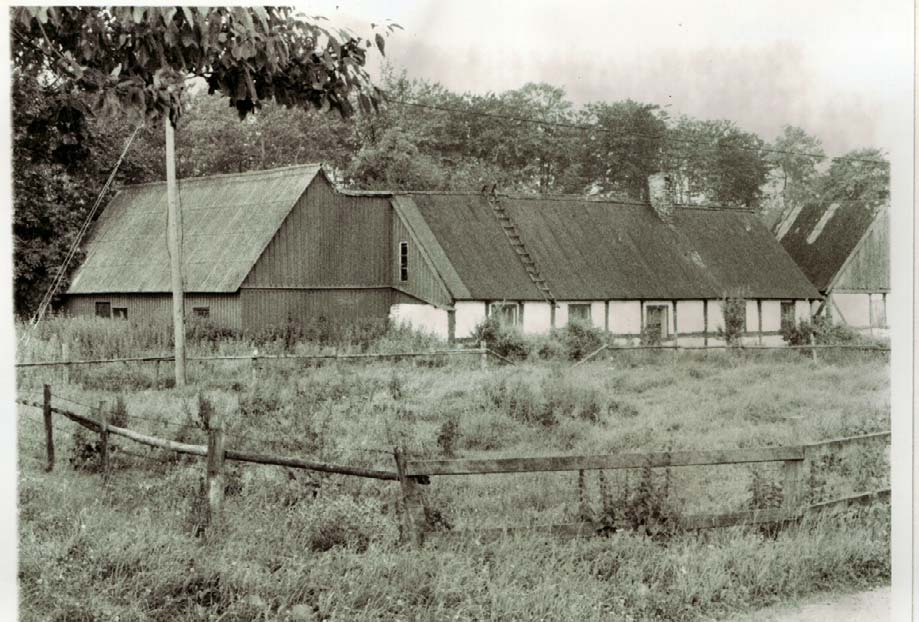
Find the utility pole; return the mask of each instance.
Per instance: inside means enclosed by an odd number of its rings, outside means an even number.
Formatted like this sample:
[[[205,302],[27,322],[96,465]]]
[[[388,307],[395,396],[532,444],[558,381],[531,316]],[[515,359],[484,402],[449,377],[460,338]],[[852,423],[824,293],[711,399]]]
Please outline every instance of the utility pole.
[[[182,256],[183,242],[181,208],[176,177],[175,154],[175,128],[169,115],[165,115],[164,121],[166,142],[167,211],[167,242],[170,260],[172,293],[175,355],[175,387],[186,386],[185,335],[184,308],[183,260]]]

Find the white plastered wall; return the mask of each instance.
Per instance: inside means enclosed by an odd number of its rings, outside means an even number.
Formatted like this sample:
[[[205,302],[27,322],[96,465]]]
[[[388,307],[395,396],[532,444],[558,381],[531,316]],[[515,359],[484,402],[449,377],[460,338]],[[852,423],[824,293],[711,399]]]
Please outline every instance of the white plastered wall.
[[[676,321],[678,332],[681,336],[688,333],[702,333],[704,330],[704,318],[703,301],[700,300],[696,301],[693,300],[687,301],[677,301],[677,313]]]
[[[797,322],[809,321],[811,318],[811,310],[806,300],[795,300],[795,318]]]
[[[486,306],[484,302],[476,301],[464,301],[454,303],[455,313],[455,338],[461,339],[470,337],[475,328],[486,318]]]
[[[448,311],[426,304],[408,304],[393,304],[390,309],[390,318],[395,324],[408,326],[417,331],[434,335],[442,339],[449,339],[449,330]]]
[[[641,303],[638,301],[610,301],[609,306],[609,329],[611,333],[621,335],[637,335],[641,333],[642,317]]]
[[[843,323],[853,328],[866,328],[870,326],[870,296],[866,293],[839,293],[835,292],[831,294],[829,303],[834,322]]]
[[[781,302],[776,300],[764,300],[761,302],[762,322],[762,330],[765,332],[773,332],[781,330]]]
[[[526,334],[544,335],[549,333],[551,329],[551,308],[549,303],[545,302],[523,302],[523,316],[522,331]]]
[[[755,300],[747,300],[745,303],[745,332],[754,333],[758,332],[759,328],[758,320],[759,322],[757,303]]]
[[[724,320],[722,306],[722,301],[718,299],[708,300],[708,310],[707,314],[708,318],[708,332],[715,335],[719,330],[724,328]]]
[[[590,303],[591,305],[591,320],[594,327],[601,329],[605,329],[606,325],[605,314],[606,316],[606,303],[602,301],[595,301]]]

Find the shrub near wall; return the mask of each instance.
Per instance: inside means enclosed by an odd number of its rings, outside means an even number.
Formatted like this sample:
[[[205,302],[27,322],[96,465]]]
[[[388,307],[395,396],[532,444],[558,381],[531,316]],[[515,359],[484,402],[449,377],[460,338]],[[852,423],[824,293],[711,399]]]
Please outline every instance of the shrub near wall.
[[[740,295],[726,295],[722,300],[721,304],[724,321],[724,327],[719,329],[719,336],[725,340],[726,344],[731,346],[740,344],[745,327],[746,311],[746,298]]]
[[[485,341],[489,349],[508,359],[515,360],[522,360],[527,358],[530,352],[530,345],[526,339],[516,327],[505,325],[497,316],[489,316],[474,329],[472,336],[473,340],[477,343]]]

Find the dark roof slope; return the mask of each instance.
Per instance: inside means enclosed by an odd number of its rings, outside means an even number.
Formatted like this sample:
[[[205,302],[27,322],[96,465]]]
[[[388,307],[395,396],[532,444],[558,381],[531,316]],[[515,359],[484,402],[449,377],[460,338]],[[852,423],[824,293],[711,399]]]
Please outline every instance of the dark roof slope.
[[[727,293],[742,291],[751,298],[815,298],[819,295],[755,214],[737,210],[675,209],[672,224],[661,221],[648,205],[566,199],[501,198],[508,214],[515,223],[528,250],[557,300],[718,298]],[[475,194],[411,194],[413,199],[474,299],[541,299],[511,248],[486,198]]]
[[[191,292],[231,292],[236,291],[299,198],[320,171],[319,165],[303,165],[271,170],[179,180],[179,191],[183,217],[185,290]],[[120,292],[143,293],[167,292],[171,290],[169,260],[166,242],[166,184],[161,182],[126,187],[116,195],[97,221],[85,246],[86,258],[74,277],[68,290],[69,294]]]
[[[480,194],[433,194],[411,193],[410,197],[416,205],[468,290],[470,299],[487,300],[533,300],[542,299],[542,295],[529,278],[520,261],[510,245],[487,201]],[[451,291],[453,297],[460,298],[461,292]]]
[[[848,258],[854,251],[874,221],[877,215],[886,203],[882,201],[814,201],[804,206],[785,235],[781,239],[781,244],[815,286],[823,292],[827,289]]]

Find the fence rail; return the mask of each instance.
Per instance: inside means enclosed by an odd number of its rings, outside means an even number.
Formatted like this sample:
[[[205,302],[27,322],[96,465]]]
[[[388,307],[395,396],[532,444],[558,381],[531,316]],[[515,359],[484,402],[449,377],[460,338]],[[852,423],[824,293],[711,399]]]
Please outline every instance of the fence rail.
[[[770,462],[783,462],[782,508],[727,513],[681,516],[678,523],[681,529],[692,530],[744,525],[794,522],[811,513],[852,504],[867,504],[889,498],[889,489],[860,494],[812,505],[802,505],[802,488],[805,483],[809,457],[814,450],[820,448],[838,449],[850,445],[868,443],[890,438],[889,431],[782,447],[700,451],[684,451],[575,456],[480,459],[407,461],[399,470],[407,480],[449,475],[484,475],[495,474],[578,471],[579,495],[583,503],[585,496],[585,471],[597,470],[728,465]],[[519,527],[515,526],[480,530],[468,535],[477,538],[490,538],[502,534],[525,533],[573,536],[603,533],[627,527],[623,524],[611,525],[600,522],[586,521],[581,523]],[[410,485],[404,492],[407,512],[423,519],[413,521],[416,541],[422,541],[434,527],[423,520],[428,510],[419,487]]]
[[[889,500],[890,489],[868,492],[811,505],[802,505],[800,491],[807,461],[816,448],[838,449],[847,446],[891,438],[888,431],[785,447],[695,451],[681,451],[598,455],[449,460],[408,460],[404,449],[393,449],[396,471],[390,471],[312,461],[294,457],[245,452],[226,448],[221,413],[213,414],[209,420],[207,445],[200,445],[178,442],[111,424],[100,403],[95,417],[53,406],[50,386],[45,384],[41,401],[18,398],[17,403],[42,409],[47,459],[45,471],[53,470],[55,460],[52,415],[58,415],[100,434],[100,459],[104,482],[108,480],[109,435],[119,436],[150,447],[207,458],[207,517],[218,517],[222,500],[223,463],[227,460],[308,470],[318,472],[400,482],[403,499],[403,532],[420,544],[433,529],[430,509],[420,486],[430,483],[430,476],[544,472],[551,471],[579,471],[578,484],[582,504],[585,498],[585,472],[592,470],[681,467],[772,462],[783,462],[783,503],[782,508],[731,513],[683,516],[678,520],[681,529],[702,529],[795,521],[807,514],[850,505]],[[605,533],[625,526],[587,521],[573,524],[495,528],[472,533],[475,538],[523,532],[570,536]]]
[[[391,353],[358,353],[302,354],[262,354],[258,353],[231,355],[203,356],[190,356],[185,359],[190,362],[243,361],[257,362],[261,360],[293,360],[311,361],[395,359],[435,356],[477,355],[481,357],[490,356],[504,363],[516,366],[517,362],[483,345],[475,348],[453,349]],[[674,344],[617,346],[605,344],[574,363],[575,367],[594,359],[601,353],[636,351],[698,351],[713,350],[750,351],[783,351],[852,350],[878,352],[890,352],[890,347],[864,344],[825,344],[803,345],[724,345],[716,344],[695,346]],[[16,362],[15,368],[62,367],[125,363],[174,362],[174,355],[113,358]]]
[[[624,469],[650,467],[671,467],[751,463],[794,460],[799,461],[804,459],[804,446],[792,446],[788,447],[728,450],[627,453],[604,455],[448,460],[411,461],[407,465],[406,476],[461,475],[482,474]]]
[[[488,354],[488,350],[484,348],[441,350],[392,353],[342,353],[309,355],[287,354],[251,354],[208,356],[190,356],[185,359],[191,362],[233,361],[288,360],[336,360],[369,359],[413,358],[429,356],[478,355]],[[149,356],[99,359],[36,361],[14,363],[16,368],[48,367],[61,366],[75,366],[142,362],[170,362],[175,360],[174,356]]]

